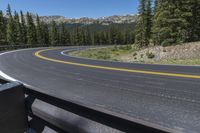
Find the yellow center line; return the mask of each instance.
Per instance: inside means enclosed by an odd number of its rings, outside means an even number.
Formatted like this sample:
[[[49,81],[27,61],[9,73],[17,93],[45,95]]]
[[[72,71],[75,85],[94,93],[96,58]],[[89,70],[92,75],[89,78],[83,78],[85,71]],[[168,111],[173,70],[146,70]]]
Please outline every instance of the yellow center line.
[[[41,53],[47,51],[51,50],[55,50],[55,48],[51,48],[51,49],[40,50],[35,52],[35,56],[41,59],[53,62],[65,64],[79,66],[91,68],[94,68],[107,70],[118,71],[134,73],[140,73],[145,74],[158,75],[163,76],[178,77],[185,78],[200,79],[200,75],[196,75],[182,74],[175,73],[161,72],[150,71],[140,70],[131,69],[121,68],[110,67],[94,65],[86,64],[79,63],[66,61],[60,60],[55,59],[46,57],[41,55]]]

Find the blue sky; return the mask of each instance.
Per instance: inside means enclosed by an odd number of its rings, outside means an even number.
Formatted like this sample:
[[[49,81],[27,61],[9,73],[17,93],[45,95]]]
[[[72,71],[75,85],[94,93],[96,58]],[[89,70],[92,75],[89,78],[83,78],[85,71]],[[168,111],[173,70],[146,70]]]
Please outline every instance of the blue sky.
[[[95,18],[105,16],[116,15],[133,14],[137,13],[138,0],[0,0],[0,9],[4,11],[5,11],[6,8],[8,3],[10,3],[12,10],[16,10],[29,11],[33,13],[37,13],[42,16],[47,15],[59,15],[71,18],[90,17]]]

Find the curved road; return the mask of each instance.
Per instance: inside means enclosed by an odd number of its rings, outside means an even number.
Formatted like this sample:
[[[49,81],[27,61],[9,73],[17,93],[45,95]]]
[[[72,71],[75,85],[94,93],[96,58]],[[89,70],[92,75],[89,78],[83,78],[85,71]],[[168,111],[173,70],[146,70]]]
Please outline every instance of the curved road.
[[[45,48],[21,50],[0,54],[0,72],[3,77],[11,80],[15,79],[35,88],[39,91],[67,100],[73,101],[98,108],[114,114],[119,115],[130,120],[136,121],[140,123],[144,123],[173,132],[185,132],[198,133],[200,130],[200,67],[184,66],[152,65],[100,61],[78,58],[68,56],[69,51],[77,50],[77,47],[64,47],[60,48],[53,48],[47,49]]]

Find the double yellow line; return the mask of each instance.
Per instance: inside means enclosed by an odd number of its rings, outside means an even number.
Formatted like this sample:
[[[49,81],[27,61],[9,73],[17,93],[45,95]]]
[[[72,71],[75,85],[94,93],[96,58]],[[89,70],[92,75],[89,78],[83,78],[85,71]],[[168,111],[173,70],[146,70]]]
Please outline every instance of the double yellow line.
[[[40,50],[36,52],[35,51],[35,56],[41,59],[53,62],[65,64],[78,66],[92,68],[108,70],[117,71],[127,72],[134,73],[140,73],[145,74],[158,75],[163,76],[178,77],[185,78],[200,79],[200,75],[196,75],[180,74],[175,73],[159,72],[152,71],[138,70],[132,69],[120,68],[110,67],[94,65],[86,64],[79,63],[66,61],[60,60],[55,59],[46,57],[42,55],[41,54],[41,53],[47,51],[54,50],[56,49],[52,48],[50,49]]]

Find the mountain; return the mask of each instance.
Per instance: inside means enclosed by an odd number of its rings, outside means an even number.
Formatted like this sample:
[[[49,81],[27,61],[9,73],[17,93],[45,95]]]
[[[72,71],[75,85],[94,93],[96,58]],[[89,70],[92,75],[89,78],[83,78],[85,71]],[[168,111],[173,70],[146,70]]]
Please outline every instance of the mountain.
[[[82,24],[86,25],[93,24],[108,25],[113,24],[127,24],[134,23],[136,20],[137,15],[132,15],[133,14],[129,15],[116,15],[105,17],[95,18],[97,19],[85,17],[79,18],[68,18],[61,16],[56,15],[54,16],[40,16],[40,20],[44,22],[49,23],[54,20],[57,24],[64,22],[62,23],[71,24]],[[33,18],[33,19],[36,23],[36,16],[35,14],[31,14]],[[9,18],[8,17],[5,13],[4,16],[5,18]]]
[[[53,20],[57,22],[55,23],[61,23],[63,22],[67,24],[87,24],[85,25],[92,24],[96,24],[109,25],[114,23],[118,24],[127,23],[134,23],[136,19],[137,15],[113,15],[115,16],[103,17],[95,19],[86,17],[85,17],[74,19],[76,18],[68,18],[61,16],[42,16],[40,17],[41,21],[43,21],[47,23],[49,23]]]

